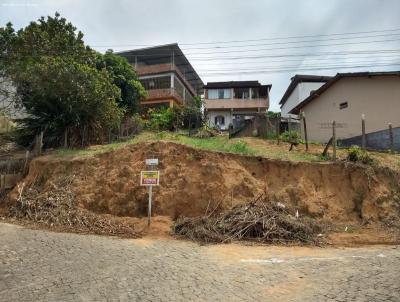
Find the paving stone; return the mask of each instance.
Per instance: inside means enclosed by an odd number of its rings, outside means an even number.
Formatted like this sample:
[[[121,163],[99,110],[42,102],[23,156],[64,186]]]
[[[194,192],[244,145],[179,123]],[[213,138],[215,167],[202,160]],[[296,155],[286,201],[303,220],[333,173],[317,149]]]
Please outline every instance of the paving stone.
[[[368,247],[353,249],[332,249],[333,256],[315,260],[312,256],[299,259],[294,256],[284,262],[272,263],[251,264],[232,259],[225,261],[210,253],[209,249],[190,242],[174,240],[128,240],[102,236],[82,235],[33,230],[7,224],[0,223],[0,301],[167,301],[349,301],[400,301],[400,249],[392,247]]]

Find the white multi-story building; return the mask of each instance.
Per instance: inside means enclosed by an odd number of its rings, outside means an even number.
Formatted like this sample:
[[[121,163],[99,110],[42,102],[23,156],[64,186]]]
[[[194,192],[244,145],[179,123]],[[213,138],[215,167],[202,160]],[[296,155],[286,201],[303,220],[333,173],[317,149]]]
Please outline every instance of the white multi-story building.
[[[290,114],[289,112],[299,104],[305,99],[310,96],[311,93],[319,88],[332,78],[327,76],[303,75],[296,75],[291,78],[291,82],[284,94],[280,102],[281,114],[282,118],[297,118],[297,115]]]

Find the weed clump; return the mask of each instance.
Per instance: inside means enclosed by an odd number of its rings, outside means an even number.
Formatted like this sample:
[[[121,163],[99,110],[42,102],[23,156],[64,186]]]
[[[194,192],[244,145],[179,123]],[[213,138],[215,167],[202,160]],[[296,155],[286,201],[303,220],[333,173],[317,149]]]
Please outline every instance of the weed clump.
[[[285,142],[292,143],[299,143],[301,140],[300,133],[296,131],[284,131],[280,136],[280,140]]]
[[[353,162],[360,162],[366,164],[370,164],[374,161],[373,160],[370,156],[367,151],[364,150],[357,146],[353,146],[347,149],[347,160]]]

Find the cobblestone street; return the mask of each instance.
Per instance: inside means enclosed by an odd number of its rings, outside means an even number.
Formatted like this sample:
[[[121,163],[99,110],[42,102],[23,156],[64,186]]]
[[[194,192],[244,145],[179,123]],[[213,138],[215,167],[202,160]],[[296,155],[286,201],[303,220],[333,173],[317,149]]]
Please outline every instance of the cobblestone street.
[[[168,239],[146,239],[128,240],[106,237],[60,233],[28,229],[18,226],[0,223],[0,301],[231,301],[400,301],[400,247],[388,246],[378,246],[359,248],[330,248],[278,247],[232,245],[200,246],[190,242]]]

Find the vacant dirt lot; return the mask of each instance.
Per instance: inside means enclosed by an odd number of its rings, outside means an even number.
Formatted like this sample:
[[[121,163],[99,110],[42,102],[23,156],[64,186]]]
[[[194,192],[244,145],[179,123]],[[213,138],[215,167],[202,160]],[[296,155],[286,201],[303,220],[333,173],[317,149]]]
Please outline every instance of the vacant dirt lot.
[[[230,245],[200,246],[189,242],[166,239],[119,239],[110,237],[59,233],[27,229],[13,225],[0,223],[0,301],[172,301],[400,301],[400,246],[377,246],[365,248],[349,248],[343,249],[325,248],[275,247]]]
[[[49,155],[36,158],[31,162],[28,175],[23,181],[26,195],[22,195],[22,202],[30,204],[28,187],[34,187],[39,202],[59,200],[63,203],[66,195],[77,206],[98,214],[109,214],[126,218],[127,222],[147,216],[147,189],[139,185],[140,171],[146,169],[144,160],[149,157],[159,157],[161,179],[159,187],[154,188],[153,211],[154,216],[166,216],[174,220],[181,216],[199,216],[212,209],[216,212],[230,208],[239,203],[249,202],[261,194],[267,195],[268,199],[289,206],[292,210],[291,216],[296,213],[333,224],[340,230],[359,234],[358,242],[391,243],[399,242],[399,232],[386,231],[386,226],[399,227],[400,207],[399,178],[397,174],[391,170],[351,164],[343,162],[326,163],[296,162],[259,157],[209,151],[192,148],[181,144],[160,141],[133,144],[108,152],[86,156],[65,156]],[[52,196],[57,192],[68,188],[63,185],[65,178],[70,179],[70,193]],[[18,187],[9,196],[9,206],[14,205],[18,196]],[[373,232],[364,232],[365,226]]]

